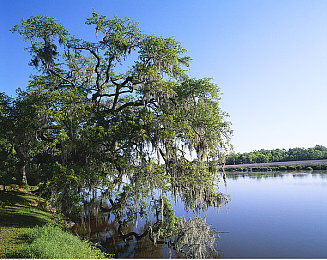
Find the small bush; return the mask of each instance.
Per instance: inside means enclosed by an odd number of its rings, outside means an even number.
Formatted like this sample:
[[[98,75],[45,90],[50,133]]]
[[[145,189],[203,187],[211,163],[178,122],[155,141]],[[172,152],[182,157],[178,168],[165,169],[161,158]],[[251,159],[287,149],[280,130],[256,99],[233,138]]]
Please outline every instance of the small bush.
[[[17,253],[16,257],[23,258],[40,258],[47,259],[51,258],[60,259],[74,259],[79,258],[86,259],[93,258],[97,259],[102,258],[100,259],[106,258],[105,254],[98,249],[92,246],[89,242],[85,241],[81,241],[78,237],[68,232],[64,231],[58,227],[50,224],[48,224],[42,227],[37,226],[26,233],[26,242],[31,244],[22,247]]]
[[[289,169],[287,170],[297,170],[297,166],[291,165],[286,167]]]

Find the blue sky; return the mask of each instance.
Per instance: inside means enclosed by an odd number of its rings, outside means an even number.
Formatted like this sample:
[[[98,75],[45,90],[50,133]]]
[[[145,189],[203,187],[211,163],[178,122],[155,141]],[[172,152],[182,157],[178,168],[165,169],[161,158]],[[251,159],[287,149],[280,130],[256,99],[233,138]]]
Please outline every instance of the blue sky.
[[[30,73],[36,73],[28,66],[29,54],[23,49],[27,46],[19,35],[13,34],[8,31],[23,18],[27,18],[31,15],[45,14],[55,16],[73,34],[80,37],[94,35],[94,29],[84,25],[85,19],[91,15],[93,7],[98,12],[112,18],[115,13],[119,17],[128,17],[139,22],[141,30],[146,33],[167,36],[174,36],[188,51],[188,55],[193,58],[190,73],[193,77],[212,77],[221,88],[223,93],[222,104],[223,109],[230,114],[234,136],[232,140],[236,153],[262,149],[301,147],[311,147],[317,144],[327,146],[327,1],[277,0],[205,0],[201,1],[171,0],[160,1],[140,0],[53,0],[0,0],[0,27],[1,33],[0,50],[1,54],[0,71],[0,90],[14,97],[16,88],[26,88]]]

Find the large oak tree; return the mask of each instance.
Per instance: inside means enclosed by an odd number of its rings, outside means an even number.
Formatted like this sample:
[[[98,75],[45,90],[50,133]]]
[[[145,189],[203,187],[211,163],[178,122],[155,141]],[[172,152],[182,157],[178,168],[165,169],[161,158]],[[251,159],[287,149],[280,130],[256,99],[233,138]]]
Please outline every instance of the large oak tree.
[[[217,189],[218,174],[214,171],[214,162],[223,160],[228,149],[231,131],[227,116],[220,108],[220,88],[208,78],[198,79],[191,78],[186,74],[191,60],[182,45],[173,38],[167,38],[142,33],[134,21],[115,17],[111,19],[93,12],[92,16],[86,20],[86,24],[93,27],[95,32],[94,41],[84,40],[70,34],[55,18],[48,16],[33,16],[17,25],[11,30],[24,36],[31,56],[30,64],[40,72],[32,77],[27,92],[32,96],[37,96],[40,102],[34,102],[38,122],[34,137],[38,148],[29,159],[44,189],[49,191],[65,213],[71,213],[73,209],[96,199],[99,190],[111,202],[111,210],[120,218],[125,214],[132,216],[146,214],[146,202],[149,198],[153,200],[152,206],[161,217],[161,230],[175,225],[170,216],[164,223],[164,215],[169,216],[167,194],[180,195],[188,208],[202,209],[212,205],[218,205],[227,199]]]

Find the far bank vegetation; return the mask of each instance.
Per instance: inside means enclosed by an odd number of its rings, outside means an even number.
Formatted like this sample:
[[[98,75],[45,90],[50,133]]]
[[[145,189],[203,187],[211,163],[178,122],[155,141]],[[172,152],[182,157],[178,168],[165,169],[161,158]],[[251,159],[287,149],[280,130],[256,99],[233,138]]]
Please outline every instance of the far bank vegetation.
[[[226,160],[226,165],[244,164],[259,163],[282,162],[294,161],[311,160],[318,160],[327,159],[327,148],[321,145],[317,145],[312,148],[291,148],[287,150],[285,149],[279,149],[267,150],[263,149],[246,153],[236,153],[238,154],[233,153],[228,156]]]

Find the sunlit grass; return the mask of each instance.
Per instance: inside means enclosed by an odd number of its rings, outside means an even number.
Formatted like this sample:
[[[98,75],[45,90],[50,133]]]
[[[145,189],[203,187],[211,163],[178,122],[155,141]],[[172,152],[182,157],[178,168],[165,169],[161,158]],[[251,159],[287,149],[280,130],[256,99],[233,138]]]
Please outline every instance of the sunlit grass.
[[[50,213],[39,207],[40,202],[43,202],[44,200],[32,194],[15,191],[0,191],[0,258],[5,258],[17,251],[25,242],[22,238],[23,234],[36,225],[43,225],[47,223],[60,223],[59,217]]]
[[[26,258],[103,258],[106,256],[95,248],[92,248],[88,242],[82,242],[79,238],[64,230],[64,223],[59,215],[48,212],[44,209],[45,200],[31,193],[16,191],[0,191],[0,258],[15,258],[19,257]]]
[[[42,227],[36,227],[28,231],[25,235],[26,240],[31,244],[23,245],[19,251],[13,256],[21,258],[39,258],[46,259],[53,258],[57,259],[88,258],[105,258],[105,256],[100,250],[93,247],[86,241],[82,241],[76,236],[64,231],[58,227],[51,224],[48,224]]]

